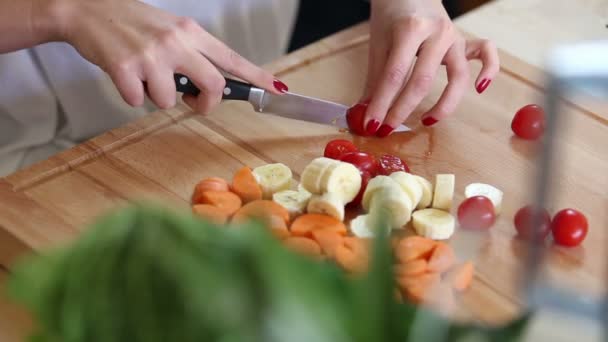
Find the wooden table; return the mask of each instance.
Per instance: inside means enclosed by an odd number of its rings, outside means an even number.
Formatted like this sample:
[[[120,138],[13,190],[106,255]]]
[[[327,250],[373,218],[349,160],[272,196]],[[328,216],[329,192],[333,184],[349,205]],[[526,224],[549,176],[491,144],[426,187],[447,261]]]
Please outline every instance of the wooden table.
[[[194,184],[204,176],[229,176],[242,165],[256,166],[280,161],[291,167],[296,178],[309,161],[320,155],[326,142],[337,137],[353,139],[361,148],[376,153],[392,153],[405,157],[414,172],[430,179],[437,173],[456,173],[456,204],[462,200],[464,187],[471,182],[488,182],[506,191],[503,214],[489,233],[475,234],[459,231],[451,241],[460,258],[474,258],[477,272],[472,288],[461,300],[461,313],[467,318],[490,323],[503,321],[514,316],[523,304],[517,288],[525,245],[517,239],[511,222],[515,211],[530,200],[537,151],[535,144],[514,138],[510,130],[510,118],[520,106],[542,100],[542,71],[501,51],[502,71],[483,95],[478,95],[471,86],[453,119],[443,121],[432,128],[417,128],[415,133],[396,134],[386,139],[360,138],[338,132],[335,128],[254,113],[247,104],[225,103],[207,117],[194,115],[184,106],[158,112],[95,138],[50,159],[0,180],[0,263],[8,266],[20,254],[69,241],[99,214],[133,200],[144,199],[159,201],[169,206],[186,207]],[[607,195],[605,177],[608,171],[608,155],[605,148],[608,137],[607,119],[592,106],[576,101],[567,103],[565,110],[571,124],[559,144],[563,159],[556,173],[555,190],[550,212],[565,207],[579,208],[586,213],[590,224],[590,234],[582,247],[566,249],[550,246],[547,269],[551,278],[584,292],[599,293],[604,287],[602,274],[605,268],[606,214]],[[358,98],[365,76],[362,71],[367,60],[368,27],[362,24],[317,43],[268,65],[268,69],[287,82],[293,91],[344,103],[352,103]],[[432,105],[445,84],[445,77],[441,75],[431,94],[423,103],[410,123],[416,122],[421,112]],[[475,76],[480,67],[476,64],[471,67]]]

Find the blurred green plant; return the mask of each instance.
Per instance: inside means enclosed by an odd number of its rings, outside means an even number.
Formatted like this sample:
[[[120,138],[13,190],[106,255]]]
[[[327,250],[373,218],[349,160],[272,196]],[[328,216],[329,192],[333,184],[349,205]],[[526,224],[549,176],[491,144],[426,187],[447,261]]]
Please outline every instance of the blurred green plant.
[[[428,310],[395,301],[389,242],[384,233],[375,239],[372,266],[367,275],[355,278],[346,274],[333,264],[314,261],[286,250],[261,226],[255,223],[229,229],[210,224],[188,215],[180,215],[154,206],[136,205],[105,217],[69,246],[43,255],[29,257],[16,266],[9,283],[9,289],[15,298],[26,305],[36,317],[39,328],[30,341],[47,342],[112,342],[289,341],[294,342],[391,341],[513,341],[519,338],[528,320],[529,314],[503,327],[486,327],[452,323]]]

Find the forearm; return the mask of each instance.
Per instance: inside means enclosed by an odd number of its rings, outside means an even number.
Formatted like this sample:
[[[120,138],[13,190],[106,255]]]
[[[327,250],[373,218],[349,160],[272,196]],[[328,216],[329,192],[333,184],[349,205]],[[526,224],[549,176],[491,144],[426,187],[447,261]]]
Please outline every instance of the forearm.
[[[59,7],[57,0],[0,0],[0,54],[34,46],[43,43],[60,39],[61,35],[61,31],[58,18]]]

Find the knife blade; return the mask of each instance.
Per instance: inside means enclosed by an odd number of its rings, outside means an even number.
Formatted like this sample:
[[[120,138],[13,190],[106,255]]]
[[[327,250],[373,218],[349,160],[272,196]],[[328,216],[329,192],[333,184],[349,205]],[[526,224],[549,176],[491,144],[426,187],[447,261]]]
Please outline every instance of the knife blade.
[[[222,99],[227,100],[234,100],[247,101],[252,104],[254,110],[261,113],[265,113],[274,114],[283,117],[298,120],[330,125],[340,128],[346,129],[348,125],[346,120],[346,116],[349,106],[320,99],[306,96],[289,92],[281,95],[276,95],[246,83],[226,78],[226,85],[224,89]],[[174,77],[177,91],[196,96],[201,92],[188,77],[180,74],[175,74]],[[395,128],[395,132],[401,132],[410,131],[411,129],[405,125]]]

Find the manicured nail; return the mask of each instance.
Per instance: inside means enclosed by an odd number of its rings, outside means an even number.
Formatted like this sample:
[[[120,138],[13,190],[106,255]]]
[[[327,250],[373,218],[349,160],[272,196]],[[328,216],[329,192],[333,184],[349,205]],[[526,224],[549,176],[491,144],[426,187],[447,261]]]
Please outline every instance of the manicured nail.
[[[366,130],[369,135],[371,135],[375,134],[378,130],[380,123],[378,120],[374,119],[373,119],[369,121],[366,127]]]
[[[491,80],[489,79],[484,79],[477,85],[476,89],[479,94],[483,93],[489,85],[491,82]]]
[[[383,124],[379,129],[377,132],[377,136],[381,138],[383,138],[391,134],[394,129],[394,128],[386,124]]]
[[[427,117],[422,120],[423,125],[427,126],[431,126],[438,122],[439,121],[431,116]]]
[[[276,79],[273,82],[274,87],[279,91],[279,92],[284,93],[288,92],[288,86],[282,82]]]

